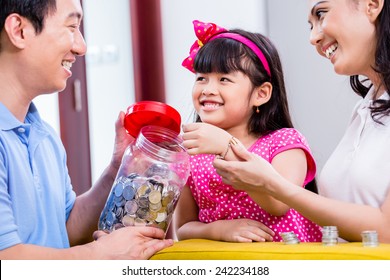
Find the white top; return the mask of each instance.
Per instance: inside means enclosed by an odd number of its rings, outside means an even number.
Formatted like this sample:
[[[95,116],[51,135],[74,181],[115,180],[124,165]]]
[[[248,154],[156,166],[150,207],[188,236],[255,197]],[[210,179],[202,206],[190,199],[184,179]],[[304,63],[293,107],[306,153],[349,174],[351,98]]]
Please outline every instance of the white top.
[[[324,196],[343,201],[368,205],[379,208],[383,202],[390,187],[390,117],[385,117],[379,120],[385,125],[378,124],[372,119],[369,107],[372,103],[372,98],[374,90],[372,88],[365,98],[359,101],[353,112],[351,121],[341,141],[325,165],[319,178],[319,193]],[[379,98],[384,99],[388,99],[388,95],[384,94]]]

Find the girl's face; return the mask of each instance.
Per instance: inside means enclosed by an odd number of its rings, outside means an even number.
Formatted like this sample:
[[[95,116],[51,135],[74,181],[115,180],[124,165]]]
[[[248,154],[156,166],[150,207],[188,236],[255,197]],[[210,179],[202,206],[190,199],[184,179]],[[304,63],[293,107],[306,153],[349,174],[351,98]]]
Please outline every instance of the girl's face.
[[[219,73],[209,73],[207,74],[197,73],[195,83],[193,87],[192,96],[194,107],[203,122],[212,124],[228,131],[237,128],[241,128],[246,130],[250,117],[253,112],[253,102],[252,98],[254,90],[251,82],[249,78],[241,72],[238,71],[227,74]]]
[[[308,20],[311,28],[310,37],[310,41],[316,48],[318,53],[323,56],[328,58],[334,66],[335,72],[344,75],[364,75],[368,77],[373,74],[372,66],[374,65],[375,57],[376,40],[375,33],[375,23],[370,16],[370,11],[369,0],[309,0],[309,11]]]

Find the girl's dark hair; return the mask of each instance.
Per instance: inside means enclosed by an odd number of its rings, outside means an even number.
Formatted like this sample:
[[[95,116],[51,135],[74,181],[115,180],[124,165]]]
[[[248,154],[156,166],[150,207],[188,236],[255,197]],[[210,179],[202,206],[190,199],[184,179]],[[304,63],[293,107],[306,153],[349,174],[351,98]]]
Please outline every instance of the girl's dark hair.
[[[3,30],[6,18],[12,13],[16,13],[28,19],[33,25],[37,34],[39,34],[43,29],[44,25],[44,21],[47,15],[56,11],[56,0],[1,0],[0,17],[0,32]]]
[[[377,44],[375,54],[375,65],[373,66],[375,71],[380,74],[384,88],[385,86],[386,93],[389,97],[390,85],[390,35],[390,1],[383,1],[383,8],[376,22],[376,28]],[[371,116],[377,123],[381,123],[380,119],[385,116],[390,116],[390,100],[376,99],[371,108]],[[360,96],[364,98],[373,84],[371,83],[367,85],[367,79],[361,80],[358,74],[350,77],[350,83],[353,90]]]
[[[232,29],[228,33],[237,33],[247,38],[256,44],[263,53],[267,60],[271,71],[271,78],[267,73],[260,60],[254,52],[248,47],[242,43],[229,38],[218,38],[210,41],[201,48],[195,58],[194,65],[195,72],[202,73],[209,73],[213,72],[222,73],[228,73],[234,71],[239,71],[248,76],[253,85],[253,88],[260,86],[265,82],[271,82],[273,87],[272,95],[269,101],[261,106],[260,112],[256,114],[256,108],[253,108],[253,112],[248,125],[249,132],[258,135],[265,135],[273,131],[283,128],[291,128],[293,127],[288,108],[288,104],[284,81],[283,71],[278,52],[271,41],[266,37],[258,33],[252,33],[239,29]],[[195,116],[196,121],[201,121],[198,115]]]
[[[202,73],[209,73],[213,72],[222,73],[229,73],[233,71],[239,71],[248,76],[253,85],[253,88],[260,86],[265,82],[270,82],[273,86],[271,98],[268,102],[262,105],[259,113],[256,112],[256,108],[253,108],[253,112],[248,125],[248,132],[259,136],[267,134],[276,130],[283,128],[293,128],[288,105],[287,95],[285,87],[283,69],[277,49],[269,39],[261,34],[248,32],[241,29],[232,29],[228,33],[237,33],[247,38],[257,45],[263,53],[269,65],[271,73],[271,78],[267,73],[262,63],[255,53],[248,47],[242,43],[229,38],[218,38],[210,41],[201,48],[195,58],[194,65],[195,72]],[[316,181],[312,180],[305,188],[317,193]],[[195,121],[201,122],[200,118],[195,112]]]

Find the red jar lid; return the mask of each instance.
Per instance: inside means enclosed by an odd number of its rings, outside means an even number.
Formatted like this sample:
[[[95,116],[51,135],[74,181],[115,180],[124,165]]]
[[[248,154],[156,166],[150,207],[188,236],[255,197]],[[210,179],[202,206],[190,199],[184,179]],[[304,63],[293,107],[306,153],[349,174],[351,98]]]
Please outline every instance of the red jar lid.
[[[134,104],[128,107],[126,113],[124,122],[124,126],[128,133],[134,137],[137,137],[142,127],[149,125],[153,125],[167,128],[172,130],[180,134],[181,117],[177,110],[167,104],[155,101],[142,101]]]

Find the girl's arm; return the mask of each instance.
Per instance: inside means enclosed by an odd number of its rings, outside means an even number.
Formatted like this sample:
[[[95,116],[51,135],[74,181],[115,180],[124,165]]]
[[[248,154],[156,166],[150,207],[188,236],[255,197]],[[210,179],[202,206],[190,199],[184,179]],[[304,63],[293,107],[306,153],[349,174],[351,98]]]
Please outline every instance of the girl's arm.
[[[241,186],[252,185],[262,189],[274,198],[283,202],[296,210],[309,219],[322,226],[329,225],[333,225],[337,226],[341,237],[349,241],[361,241],[361,232],[365,230],[377,230],[380,242],[390,243],[390,199],[390,191],[379,209],[369,206],[350,203],[327,198],[320,196],[301,187],[289,181],[280,174],[266,161],[258,156],[250,153],[243,147],[239,144],[231,147],[232,149],[243,161],[231,161],[215,160],[214,165],[226,184]]]

